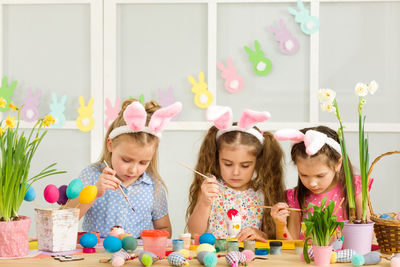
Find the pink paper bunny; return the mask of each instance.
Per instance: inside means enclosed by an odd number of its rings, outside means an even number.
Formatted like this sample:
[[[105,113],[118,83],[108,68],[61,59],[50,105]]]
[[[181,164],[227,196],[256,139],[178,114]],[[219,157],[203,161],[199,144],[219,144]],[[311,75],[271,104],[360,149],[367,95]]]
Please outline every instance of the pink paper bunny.
[[[175,99],[172,92],[172,87],[170,86],[168,87],[168,91],[165,95],[160,87],[158,90],[159,100],[160,105],[163,107],[169,106],[175,102]],[[175,120],[179,117],[179,113],[173,117],[172,118],[171,120]]]
[[[118,98],[115,100],[115,104],[113,107],[109,98],[106,98],[105,102],[106,106],[105,115],[107,116],[104,125],[105,129],[107,130],[112,122],[113,122],[118,115],[120,108],[120,104],[121,100],[122,99]]]
[[[39,90],[37,95],[33,97],[32,93],[31,88],[27,88],[27,96],[24,100],[24,104],[21,110],[21,115],[23,120],[27,122],[32,122],[37,120],[39,116],[38,107],[39,103],[39,99],[41,95],[41,90]]]
[[[237,74],[232,62],[232,60],[230,57],[227,59],[228,67],[229,68],[225,68],[225,67],[221,62],[217,62],[217,64],[218,68],[222,71],[221,76],[221,77],[226,80],[224,85],[227,91],[231,93],[236,93],[242,90],[243,86],[243,79]]]
[[[279,30],[272,25],[268,28],[275,34],[275,40],[279,41],[280,43],[280,49],[282,53],[290,55],[294,54],[298,51],[299,45],[299,41],[293,36],[291,34],[287,28],[283,20],[280,20],[280,28]]]

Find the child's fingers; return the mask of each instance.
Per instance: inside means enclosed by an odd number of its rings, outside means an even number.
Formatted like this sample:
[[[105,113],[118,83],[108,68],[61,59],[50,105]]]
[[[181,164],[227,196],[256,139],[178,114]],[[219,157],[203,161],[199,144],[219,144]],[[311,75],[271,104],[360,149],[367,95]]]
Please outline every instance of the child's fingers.
[[[115,176],[106,174],[106,175],[103,176],[105,180],[111,181],[112,182],[116,184],[117,186],[121,184],[121,181],[117,178]]]
[[[108,188],[106,189],[111,189],[115,190],[118,189],[118,185],[115,183],[111,181],[105,180],[103,184],[105,188],[106,187]]]
[[[103,169],[103,173],[110,174],[110,175],[115,176],[116,172],[116,171],[108,167],[106,167]]]

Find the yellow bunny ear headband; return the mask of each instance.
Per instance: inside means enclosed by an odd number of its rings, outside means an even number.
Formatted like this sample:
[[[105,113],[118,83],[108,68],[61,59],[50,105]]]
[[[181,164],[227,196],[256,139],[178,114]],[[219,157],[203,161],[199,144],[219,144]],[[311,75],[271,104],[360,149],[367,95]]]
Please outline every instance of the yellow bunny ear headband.
[[[173,117],[177,114],[182,110],[182,106],[181,102],[176,102],[166,107],[162,108],[158,110],[152,115],[148,126],[145,126],[147,118],[147,114],[143,106],[140,102],[136,101],[130,104],[126,109],[123,114],[126,125],[118,127],[112,130],[110,134],[109,133],[109,138],[113,139],[118,136],[126,133],[145,132],[153,135],[161,139],[161,132]]]
[[[216,137],[217,140],[223,134],[227,132],[236,131],[240,131],[248,133],[256,137],[262,145],[264,142],[264,138],[262,134],[257,130],[253,126],[258,122],[262,122],[268,120],[271,116],[269,112],[263,111],[262,112],[245,109],[242,114],[237,126],[232,126],[232,111],[230,107],[222,106],[211,106],[207,108],[206,116],[208,121],[213,121],[214,125],[218,130]]]

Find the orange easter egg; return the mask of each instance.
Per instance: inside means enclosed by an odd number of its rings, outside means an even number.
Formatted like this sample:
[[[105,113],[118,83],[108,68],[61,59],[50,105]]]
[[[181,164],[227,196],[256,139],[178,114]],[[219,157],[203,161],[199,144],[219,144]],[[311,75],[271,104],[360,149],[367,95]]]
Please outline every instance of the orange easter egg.
[[[79,195],[79,199],[80,203],[85,204],[87,204],[93,201],[97,195],[97,189],[96,185],[90,185],[83,188]]]

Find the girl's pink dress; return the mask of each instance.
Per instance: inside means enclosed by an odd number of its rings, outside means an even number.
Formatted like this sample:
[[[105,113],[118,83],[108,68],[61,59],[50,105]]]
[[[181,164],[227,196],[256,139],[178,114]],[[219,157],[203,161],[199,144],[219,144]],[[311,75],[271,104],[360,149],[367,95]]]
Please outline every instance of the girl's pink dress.
[[[307,207],[309,202],[319,206],[323,198],[327,197],[327,204],[331,200],[335,201],[335,209],[337,209],[340,202],[343,196],[341,190],[341,186],[339,182],[334,188],[327,192],[322,194],[316,194],[312,193],[306,197],[305,203],[305,207]],[[300,208],[297,198],[297,196],[294,191],[294,188],[286,190],[286,192],[288,205],[293,208]],[[345,212],[345,208],[341,205],[338,210],[336,214],[338,218],[338,221],[344,221],[348,219],[347,212]],[[362,190],[361,183],[361,178],[359,175],[355,175],[355,195],[360,195]],[[372,184],[373,180],[374,179],[370,179],[369,190]],[[303,211],[303,217],[307,215],[307,213]],[[301,232],[300,238],[304,238],[303,237]]]

